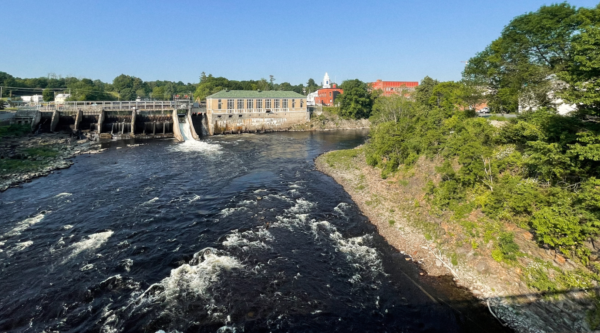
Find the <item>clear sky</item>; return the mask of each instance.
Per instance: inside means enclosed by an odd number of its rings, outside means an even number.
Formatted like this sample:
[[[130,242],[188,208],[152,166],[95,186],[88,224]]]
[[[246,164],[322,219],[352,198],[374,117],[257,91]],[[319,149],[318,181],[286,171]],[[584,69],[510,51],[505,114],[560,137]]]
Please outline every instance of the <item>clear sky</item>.
[[[272,73],[277,82],[304,83],[311,77],[319,83],[327,70],[332,80],[359,79],[372,82],[376,79],[418,81],[427,75],[440,80],[459,80],[464,65],[461,61],[467,60],[499,36],[503,27],[515,16],[538,9],[541,5],[555,3],[541,0],[466,0],[462,1],[434,0],[293,1],[287,0],[211,0],[84,0],[2,0],[0,9],[2,28],[0,32],[0,70],[19,77],[38,77],[53,73],[65,76],[85,77],[110,82],[119,74],[133,75],[147,81],[162,80],[197,82],[201,72],[238,80],[267,78]],[[598,0],[572,0],[571,5],[590,7],[597,6]]]

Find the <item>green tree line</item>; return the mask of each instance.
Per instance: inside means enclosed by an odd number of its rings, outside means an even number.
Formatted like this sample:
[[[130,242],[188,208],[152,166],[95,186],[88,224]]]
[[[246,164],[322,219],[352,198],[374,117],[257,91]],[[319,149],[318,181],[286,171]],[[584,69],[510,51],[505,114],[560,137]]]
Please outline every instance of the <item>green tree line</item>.
[[[188,83],[169,81],[144,81],[138,77],[122,74],[114,78],[111,83],[106,83],[99,80],[84,78],[50,76],[37,78],[18,78],[4,72],[0,72],[0,86],[13,88],[3,88],[1,97],[7,97],[11,95],[15,97],[42,93],[45,101],[53,101],[55,92],[72,92],[71,100],[134,100],[138,97],[160,100],[170,100],[175,95],[186,95],[193,96],[197,100],[201,100],[211,94],[224,89],[241,90],[275,90],[294,91],[302,94],[314,91],[319,88],[313,79],[309,79],[307,85],[302,84],[294,85],[287,82],[276,83],[274,76],[267,79],[243,81],[229,80],[225,78],[202,74],[199,83]]]

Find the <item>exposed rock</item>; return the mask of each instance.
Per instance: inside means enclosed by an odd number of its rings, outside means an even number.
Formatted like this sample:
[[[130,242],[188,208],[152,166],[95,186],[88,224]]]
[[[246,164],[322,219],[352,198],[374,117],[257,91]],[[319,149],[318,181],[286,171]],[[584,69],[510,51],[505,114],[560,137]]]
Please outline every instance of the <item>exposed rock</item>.
[[[68,137],[63,134],[57,133],[45,133],[39,135],[14,138],[9,141],[5,138],[1,139],[7,143],[0,147],[0,156],[7,156],[7,158],[15,160],[27,160],[33,163],[38,163],[37,167],[34,165],[27,170],[18,170],[7,173],[9,169],[0,169],[0,192],[4,191],[10,187],[17,187],[20,183],[29,182],[35,178],[47,175],[58,169],[64,169],[69,167],[74,163],[69,159],[83,153],[94,153],[101,152],[100,145],[87,140],[71,141]],[[42,148],[49,152],[53,152],[55,156],[36,156],[36,150],[33,148]],[[35,167],[37,170],[30,170]]]

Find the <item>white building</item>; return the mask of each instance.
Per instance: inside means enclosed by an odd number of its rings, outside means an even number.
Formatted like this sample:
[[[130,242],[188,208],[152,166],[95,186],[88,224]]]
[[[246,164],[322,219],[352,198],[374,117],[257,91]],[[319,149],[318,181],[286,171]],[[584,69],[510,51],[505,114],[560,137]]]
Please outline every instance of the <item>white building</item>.
[[[314,106],[315,104],[315,97],[319,96],[318,95],[318,91],[314,91],[316,92],[309,93],[307,96],[307,105],[310,106]]]
[[[67,99],[71,97],[71,94],[57,94],[55,97],[55,103],[64,103]]]
[[[555,92],[563,90],[567,87],[566,83],[557,79],[554,74],[546,78],[551,81],[552,86],[551,90],[547,92],[547,97],[550,101],[550,102],[560,115],[566,115],[572,112],[577,110],[577,106],[574,104],[568,104],[564,102],[564,100],[558,97]],[[531,93],[524,93],[519,97],[519,101],[518,112],[520,113],[528,111],[535,111],[540,107],[540,103],[536,99]]]
[[[41,95],[34,95],[32,96],[21,96],[22,101],[26,103],[33,103],[35,104],[43,102],[43,96]]]

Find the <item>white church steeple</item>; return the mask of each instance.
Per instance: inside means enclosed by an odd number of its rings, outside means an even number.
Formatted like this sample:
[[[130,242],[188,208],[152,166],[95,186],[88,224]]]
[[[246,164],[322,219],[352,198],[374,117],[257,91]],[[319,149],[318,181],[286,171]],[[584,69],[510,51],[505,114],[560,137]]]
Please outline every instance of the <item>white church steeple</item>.
[[[326,71],[323,81],[323,88],[329,88],[331,87],[330,82],[331,84],[330,79],[327,72]]]

